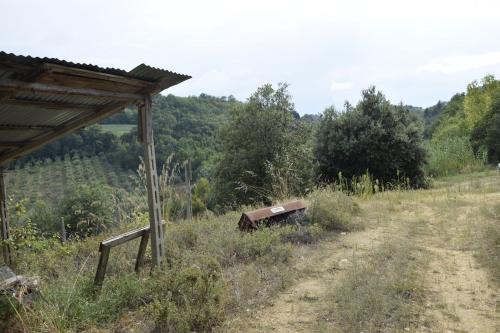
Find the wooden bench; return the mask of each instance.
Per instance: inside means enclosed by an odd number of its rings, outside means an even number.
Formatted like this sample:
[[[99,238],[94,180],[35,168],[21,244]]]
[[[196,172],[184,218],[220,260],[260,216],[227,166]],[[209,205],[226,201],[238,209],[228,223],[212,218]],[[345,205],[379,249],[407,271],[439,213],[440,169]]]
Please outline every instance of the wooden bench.
[[[111,238],[101,242],[99,247],[100,257],[94,281],[94,285],[99,287],[102,286],[106,271],[109,256],[111,248],[122,244],[137,238],[141,237],[141,239],[137,256],[135,266],[135,271],[139,272],[144,262],[144,257],[149,239],[150,233],[150,227],[149,226],[133,230]],[[162,225],[166,224],[163,220]]]

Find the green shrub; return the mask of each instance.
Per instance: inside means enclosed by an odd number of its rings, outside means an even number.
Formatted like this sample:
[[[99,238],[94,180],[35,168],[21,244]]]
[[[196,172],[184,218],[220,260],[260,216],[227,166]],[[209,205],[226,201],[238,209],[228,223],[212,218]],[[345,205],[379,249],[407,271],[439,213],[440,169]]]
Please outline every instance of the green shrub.
[[[221,268],[217,262],[210,258],[205,258],[202,265],[181,268],[177,268],[156,272],[154,277],[157,291],[154,307],[156,322],[160,332],[208,332],[223,322],[225,315],[224,309],[225,305],[224,284],[221,277]]]
[[[113,191],[109,186],[96,182],[87,184],[76,184],[66,196],[62,204],[62,215],[64,216],[68,234],[86,237],[92,235],[97,235],[107,228],[113,223],[115,209],[114,211]]]
[[[354,221],[353,217],[358,214],[360,210],[358,205],[353,201],[352,197],[348,196],[342,192],[328,188],[325,188],[316,190],[310,197],[310,205],[306,214],[311,223],[316,224],[327,230],[349,231],[359,229],[362,227],[359,223]]]

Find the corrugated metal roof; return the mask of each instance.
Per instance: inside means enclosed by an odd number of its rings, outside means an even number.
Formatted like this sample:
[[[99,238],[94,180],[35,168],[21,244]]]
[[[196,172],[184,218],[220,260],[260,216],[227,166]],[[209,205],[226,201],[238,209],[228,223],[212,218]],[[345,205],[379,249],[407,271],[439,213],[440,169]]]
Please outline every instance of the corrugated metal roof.
[[[97,72],[115,75],[153,82],[160,80],[169,75],[177,76],[184,79],[182,81],[191,78],[190,76],[174,72],[153,67],[143,64],[140,65],[130,71],[114,68],[106,68],[91,64],[69,62],[61,59],[44,57],[44,58],[28,56],[17,55],[0,51],[0,61],[11,61],[24,64],[47,63],[59,65],[72,68],[77,68]],[[2,72],[0,69],[0,79],[2,76]]]
[[[17,55],[0,51],[0,165],[47,142],[82,127],[87,126],[115,113],[132,104],[140,103],[146,95],[158,92],[190,78],[190,76],[152,67],[142,64],[130,71],[113,68],[105,68],[88,64],[75,63],[53,58],[43,58]]]

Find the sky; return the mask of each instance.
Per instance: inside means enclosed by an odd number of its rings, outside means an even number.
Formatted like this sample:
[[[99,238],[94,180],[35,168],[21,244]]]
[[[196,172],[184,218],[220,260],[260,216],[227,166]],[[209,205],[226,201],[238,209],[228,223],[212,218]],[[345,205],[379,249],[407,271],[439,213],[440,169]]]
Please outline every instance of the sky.
[[[299,114],[317,114],[331,105],[341,108],[345,100],[355,103],[359,99],[361,91],[373,84],[393,102],[428,107],[440,100],[449,100],[452,95],[465,90],[468,83],[490,74],[500,77],[500,1],[467,0],[371,1],[344,0],[316,1],[207,0],[203,1],[183,0],[174,1],[148,0],[135,1],[121,0],[39,0],[0,0],[1,25],[0,34],[0,50],[11,53],[61,59],[129,70],[141,63],[190,75],[194,78],[164,92],[181,96],[198,95],[202,93],[219,96],[233,96],[243,101],[260,86],[267,83],[287,82]]]

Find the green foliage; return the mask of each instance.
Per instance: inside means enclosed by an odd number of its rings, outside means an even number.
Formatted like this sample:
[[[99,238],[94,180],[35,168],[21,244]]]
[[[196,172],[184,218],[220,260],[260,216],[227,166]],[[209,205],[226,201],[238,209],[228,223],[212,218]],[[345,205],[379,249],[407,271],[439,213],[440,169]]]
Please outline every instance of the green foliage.
[[[221,268],[217,262],[210,258],[204,258],[202,267],[191,267],[181,268],[167,269],[155,274],[155,282],[158,292],[154,305],[156,321],[161,332],[207,332],[221,324],[225,316],[225,298],[224,285],[221,274]]]
[[[298,120],[286,84],[279,84],[276,90],[268,84],[261,87],[251,96],[246,103],[233,109],[230,115],[230,120],[221,130],[222,153],[217,165],[215,177],[215,194],[217,203],[226,206],[231,206],[263,202],[270,203],[276,196],[276,185],[285,186],[287,193],[299,193],[304,190],[303,183],[306,182],[303,170],[311,170],[307,166],[311,160],[305,145],[308,132],[304,124]]]
[[[480,84],[476,81],[474,81],[467,86],[467,93],[464,100],[464,110],[465,118],[469,128],[472,129],[491,112],[492,105],[499,96],[500,90],[500,81],[495,80],[494,76],[488,75],[482,79]]]
[[[468,171],[487,161],[495,163],[500,161],[500,142],[498,138],[500,134],[500,81],[489,75],[483,78],[480,82],[474,81],[468,85],[466,94],[456,94],[444,108],[433,133],[430,152],[438,156],[431,157],[430,169],[437,174],[447,174],[451,172]],[[454,158],[456,161],[445,161],[446,158]],[[451,141],[456,138],[456,142]]]
[[[327,182],[333,182],[340,172],[348,179],[361,176],[368,172],[376,179],[386,184],[396,183],[402,178],[409,178],[411,186],[417,187],[426,185],[423,170],[423,166],[425,162],[425,152],[422,145],[421,126],[415,115],[402,106],[392,106],[381,92],[377,92],[373,86],[362,92],[362,99],[355,108],[346,103],[345,112],[338,112],[332,107],[325,110],[317,133],[314,151],[315,158],[318,162],[318,175],[321,180]]]
[[[207,178],[203,177],[198,180],[194,186],[192,199],[192,203],[193,215],[196,216],[206,213],[210,198],[211,193],[210,192],[210,184]]]
[[[471,142],[475,151],[479,151],[483,150],[487,152],[488,160],[491,162],[496,163],[500,162],[500,81],[495,81],[498,85],[497,91],[489,95],[489,109],[482,119],[477,122],[471,133]]]
[[[63,200],[61,212],[64,217],[64,220],[67,227],[67,231],[70,235],[83,236],[97,235],[113,224],[114,214],[113,203],[114,205],[113,192],[111,188],[100,183],[91,183],[87,184],[76,184]]]
[[[458,136],[443,137],[432,139],[428,146],[429,157],[427,166],[427,173],[433,176],[441,176],[450,175],[462,172],[468,172],[477,171],[483,169],[487,161],[485,152],[475,153],[469,140],[468,137]]]
[[[307,216],[311,223],[316,224],[327,230],[351,231],[362,228],[362,225],[355,221],[355,217],[360,211],[359,207],[350,196],[348,196],[342,192],[336,191],[330,187],[316,190],[310,197],[310,204],[307,210]]]

